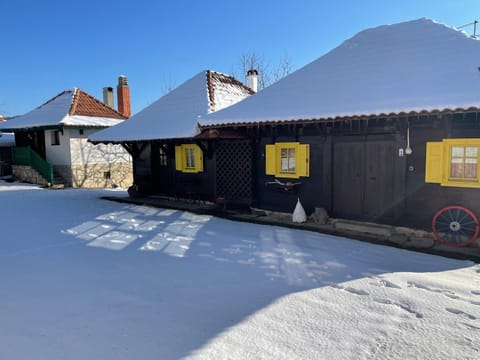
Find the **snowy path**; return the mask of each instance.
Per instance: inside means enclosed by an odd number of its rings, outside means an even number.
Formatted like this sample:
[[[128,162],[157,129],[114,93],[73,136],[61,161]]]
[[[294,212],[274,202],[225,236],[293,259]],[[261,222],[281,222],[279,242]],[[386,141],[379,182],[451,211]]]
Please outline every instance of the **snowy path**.
[[[235,222],[177,211],[120,204],[97,199],[107,191],[70,190],[51,191],[0,182],[0,199],[3,211],[0,220],[0,359],[368,359],[480,359],[480,265],[303,231]]]

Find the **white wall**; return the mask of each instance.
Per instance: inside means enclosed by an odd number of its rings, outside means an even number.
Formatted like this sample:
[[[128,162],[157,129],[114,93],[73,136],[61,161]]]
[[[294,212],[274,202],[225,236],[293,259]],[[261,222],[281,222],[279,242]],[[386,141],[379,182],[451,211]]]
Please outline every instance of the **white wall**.
[[[84,130],[84,134],[80,135],[78,130],[69,130],[72,134],[70,137],[70,143],[71,165],[79,165],[101,163],[132,162],[131,158],[127,151],[120,145],[114,145],[110,144],[108,145],[102,144],[94,145],[88,142],[87,140],[89,136],[99,130]]]
[[[71,165],[70,156],[70,131],[77,132],[78,135],[78,130],[72,130],[64,129],[63,136],[61,131],[59,137],[60,141],[60,145],[51,145],[51,139],[52,133],[56,130],[45,130],[45,139],[46,159],[50,164],[55,165]]]

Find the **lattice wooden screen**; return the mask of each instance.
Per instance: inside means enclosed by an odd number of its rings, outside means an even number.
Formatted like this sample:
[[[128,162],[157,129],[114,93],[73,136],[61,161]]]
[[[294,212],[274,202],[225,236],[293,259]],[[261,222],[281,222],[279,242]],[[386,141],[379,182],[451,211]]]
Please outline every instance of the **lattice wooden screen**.
[[[216,196],[225,198],[230,203],[238,202],[244,204],[250,204],[252,200],[252,170],[253,166],[252,149],[250,142],[246,141],[225,141],[218,144],[216,155]]]

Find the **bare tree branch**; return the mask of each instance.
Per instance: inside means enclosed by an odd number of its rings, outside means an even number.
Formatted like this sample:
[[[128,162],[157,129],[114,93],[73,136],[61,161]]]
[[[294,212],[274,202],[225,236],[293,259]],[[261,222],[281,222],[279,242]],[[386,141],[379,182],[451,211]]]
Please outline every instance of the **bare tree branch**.
[[[292,67],[290,59],[286,54],[280,61],[278,65],[273,71],[273,81],[276,82],[284,77],[288,75],[292,72]]]
[[[291,59],[286,55],[281,59],[279,63],[274,69],[270,70],[268,65],[265,61],[263,55],[260,55],[254,51],[247,53],[243,53],[239,60],[238,66],[237,67],[242,74],[241,76],[246,84],[246,75],[248,70],[254,69],[258,71],[258,89],[260,90],[276,82],[288,74],[292,71]],[[232,75],[238,78],[240,77],[235,76],[236,71],[232,71]]]

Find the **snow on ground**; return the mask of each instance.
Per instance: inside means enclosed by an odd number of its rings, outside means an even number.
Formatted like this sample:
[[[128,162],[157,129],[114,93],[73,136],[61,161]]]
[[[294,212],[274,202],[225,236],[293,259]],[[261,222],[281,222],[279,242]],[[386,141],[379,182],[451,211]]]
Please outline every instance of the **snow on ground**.
[[[480,265],[467,261],[460,261],[299,230],[236,222],[179,211],[121,204],[98,199],[108,190],[43,190],[32,186],[0,182],[2,213],[0,220],[0,359],[282,359],[480,359]]]

